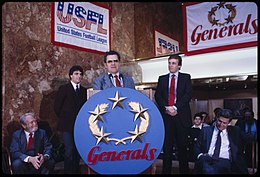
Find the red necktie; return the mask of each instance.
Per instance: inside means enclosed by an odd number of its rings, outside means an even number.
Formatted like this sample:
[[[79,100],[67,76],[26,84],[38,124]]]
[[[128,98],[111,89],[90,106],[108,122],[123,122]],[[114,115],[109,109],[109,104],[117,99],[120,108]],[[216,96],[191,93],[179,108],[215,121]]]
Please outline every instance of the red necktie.
[[[116,85],[117,87],[121,87],[121,85],[117,75],[114,76],[116,81]]]
[[[173,74],[172,73],[170,88],[169,99],[168,104],[169,106],[173,106],[174,105],[175,91],[175,77],[174,79],[175,75]]]
[[[31,136],[34,134],[30,133],[29,136],[28,144],[27,145],[27,149],[29,150],[31,146],[33,141],[33,137]]]

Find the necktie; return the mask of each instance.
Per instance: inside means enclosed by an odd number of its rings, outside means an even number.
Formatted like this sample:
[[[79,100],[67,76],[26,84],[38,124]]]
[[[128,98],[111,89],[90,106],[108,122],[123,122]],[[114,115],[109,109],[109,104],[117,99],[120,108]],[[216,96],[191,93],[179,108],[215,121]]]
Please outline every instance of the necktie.
[[[175,105],[174,104],[175,92],[174,93],[175,89],[175,77],[174,79],[175,75],[173,74],[171,78],[170,90],[169,97],[168,105],[171,106]]]
[[[116,85],[117,87],[121,87],[121,85],[117,75],[113,76],[115,77]]]
[[[28,144],[27,145],[27,149],[29,150],[31,146],[33,141],[33,137],[31,136],[34,134],[30,133],[29,136]]]
[[[76,86],[76,92],[78,95],[80,91],[79,88],[78,83]]]
[[[214,152],[212,156],[213,159],[218,159],[219,158],[221,143],[221,136],[220,135],[221,131],[219,130],[216,143],[215,146]]]
[[[248,129],[248,134],[251,134],[251,124],[247,123]]]

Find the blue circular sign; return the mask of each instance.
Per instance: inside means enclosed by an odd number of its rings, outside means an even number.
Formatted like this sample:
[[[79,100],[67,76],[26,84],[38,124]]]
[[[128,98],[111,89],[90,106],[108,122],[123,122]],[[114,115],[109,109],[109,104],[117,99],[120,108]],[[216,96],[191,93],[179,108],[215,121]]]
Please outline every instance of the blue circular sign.
[[[77,149],[81,157],[84,161],[91,169],[100,174],[138,174],[142,172],[152,165],[159,155],[163,146],[164,136],[164,127],[163,120],[159,111],[155,104],[145,95],[139,91],[128,88],[115,87],[100,91],[88,99],[79,112],[74,127],[74,136]]]

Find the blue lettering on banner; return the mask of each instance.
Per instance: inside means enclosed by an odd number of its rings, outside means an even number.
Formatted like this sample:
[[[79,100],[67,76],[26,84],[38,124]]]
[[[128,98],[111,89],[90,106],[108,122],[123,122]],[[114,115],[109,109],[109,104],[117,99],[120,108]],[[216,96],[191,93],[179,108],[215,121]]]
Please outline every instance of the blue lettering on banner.
[[[57,30],[60,32],[66,33],[69,34],[70,33],[70,29],[63,27],[57,26]]]
[[[166,40],[159,38],[158,37],[159,46],[164,48],[166,50],[170,52],[178,52],[179,51],[178,46],[175,46],[175,45],[171,43],[166,41]]]

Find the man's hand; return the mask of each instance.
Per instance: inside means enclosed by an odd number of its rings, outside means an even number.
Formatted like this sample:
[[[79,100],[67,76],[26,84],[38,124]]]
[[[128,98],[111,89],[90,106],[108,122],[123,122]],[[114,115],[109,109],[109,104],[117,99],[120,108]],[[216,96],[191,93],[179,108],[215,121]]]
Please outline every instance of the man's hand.
[[[166,114],[168,114],[172,116],[173,116],[177,115],[177,111],[171,106],[165,106],[166,112]]]
[[[38,170],[40,168],[41,164],[40,160],[40,156],[36,155],[38,156],[30,157],[29,156],[28,162],[31,163],[33,163],[31,164],[35,167],[34,168]]]

